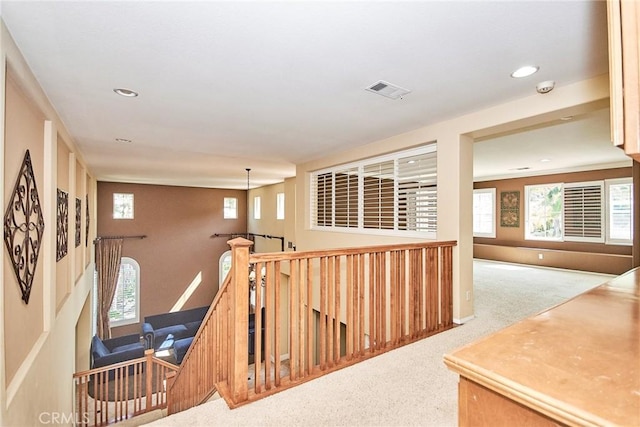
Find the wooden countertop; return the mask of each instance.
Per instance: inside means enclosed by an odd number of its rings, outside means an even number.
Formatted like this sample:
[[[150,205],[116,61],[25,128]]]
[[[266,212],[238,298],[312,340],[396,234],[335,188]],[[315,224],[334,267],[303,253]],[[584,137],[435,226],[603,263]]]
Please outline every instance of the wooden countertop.
[[[635,269],[575,298],[461,348],[444,357],[447,366],[462,376],[566,424],[573,425],[611,425],[640,426],[640,307],[639,303],[640,269]]]

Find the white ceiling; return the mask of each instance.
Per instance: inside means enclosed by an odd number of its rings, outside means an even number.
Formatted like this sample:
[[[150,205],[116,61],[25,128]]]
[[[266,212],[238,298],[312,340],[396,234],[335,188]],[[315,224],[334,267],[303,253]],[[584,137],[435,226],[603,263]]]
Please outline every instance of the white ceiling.
[[[251,168],[251,187],[276,182],[295,174],[295,164],[321,157],[327,153],[361,145],[510,100],[534,94],[536,82],[554,79],[558,87],[608,72],[605,2],[567,1],[375,2],[353,1],[314,2],[114,1],[40,2],[2,1],[1,13],[19,48],[70,132],[92,172],[100,180],[246,189],[246,168]],[[552,126],[528,135],[514,134],[491,141],[479,143],[474,167],[478,176],[502,176],[505,169],[534,165],[547,142],[558,155],[550,162],[555,169],[595,163],[588,147],[601,145],[596,157],[600,163],[605,146],[611,150],[604,116],[596,114],[583,120]],[[380,78],[413,91],[402,99],[392,100],[363,90]],[[522,64],[538,64],[541,70],[531,78],[513,79],[508,75]],[[561,156],[562,148],[578,142],[583,156]],[[115,95],[113,88],[128,88],[141,93],[136,99]],[[625,160],[619,151],[610,151],[608,163]],[[506,146],[521,155],[505,155]],[[116,138],[130,139],[132,143],[117,143]]]

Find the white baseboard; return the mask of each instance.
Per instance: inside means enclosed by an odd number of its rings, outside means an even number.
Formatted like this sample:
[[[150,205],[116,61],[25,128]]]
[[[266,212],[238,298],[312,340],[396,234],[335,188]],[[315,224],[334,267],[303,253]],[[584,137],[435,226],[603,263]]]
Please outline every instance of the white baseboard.
[[[285,354],[280,355],[280,361],[288,360],[289,358],[289,353],[285,353]],[[270,356],[271,363],[275,363],[275,359],[272,353]]]
[[[461,319],[454,318],[453,320],[453,323],[458,324],[463,324],[472,320],[475,318],[475,315],[471,315]]]

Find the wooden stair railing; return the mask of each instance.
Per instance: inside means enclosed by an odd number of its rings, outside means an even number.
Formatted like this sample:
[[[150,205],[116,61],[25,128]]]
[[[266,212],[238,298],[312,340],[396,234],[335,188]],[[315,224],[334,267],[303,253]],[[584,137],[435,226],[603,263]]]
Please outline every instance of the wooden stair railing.
[[[314,251],[259,254],[249,254],[250,241],[239,238],[228,242],[232,249],[232,269],[216,297],[176,375],[168,380],[168,408],[169,414],[200,404],[217,390],[231,408],[239,406],[453,327],[452,269],[454,241],[416,243]],[[248,343],[248,321],[250,309],[255,313],[255,331],[253,335],[254,363],[249,372]],[[249,307],[249,270],[256,272],[254,307]],[[280,361],[288,361],[288,366],[282,367]],[[249,390],[247,378],[251,378],[252,386]]]
[[[264,326],[264,334],[255,332],[255,362],[251,375],[255,380],[246,401],[252,401],[448,329],[453,326],[452,269],[454,241],[445,241],[300,252],[250,254],[250,263],[257,272],[265,271],[261,285],[256,287],[256,314],[265,309],[265,325],[261,325],[261,316],[256,315],[256,332]],[[245,402],[228,402],[231,407]],[[288,365],[274,362],[282,360],[288,360]]]
[[[246,367],[248,359],[247,352],[248,306],[248,253],[251,242],[239,237],[228,242],[232,250],[232,267],[216,295],[177,372],[168,377],[168,414],[173,414],[203,403],[218,390],[222,396],[233,392],[247,395]],[[245,373],[243,377],[238,374],[238,362],[242,366]],[[236,335],[241,331],[240,338]],[[243,268],[237,266],[247,266]]]
[[[145,357],[73,374],[75,389],[75,424],[79,426],[103,426],[115,423],[151,411],[167,407],[166,385],[165,380],[169,372],[177,371],[177,366],[155,357],[153,350],[146,350]]]

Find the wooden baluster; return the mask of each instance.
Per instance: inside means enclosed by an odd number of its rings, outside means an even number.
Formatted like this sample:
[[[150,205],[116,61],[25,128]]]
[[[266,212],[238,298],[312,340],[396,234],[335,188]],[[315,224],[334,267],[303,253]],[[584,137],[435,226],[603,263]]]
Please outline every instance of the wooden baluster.
[[[275,299],[274,322],[275,329],[274,338],[274,378],[276,387],[280,386],[281,382],[280,374],[281,354],[281,345],[280,341],[281,333],[281,321],[280,317],[281,295],[281,266],[280,261],[276,261],[274,266],[275,292]]]
[[[427,253],[428,258],[427,281],[427,297],[429,309],[429,326],[428,328],[429,332],[436,330],[438,326],[439,313],[438,302],[439,304],[438,279],[438,264],[437,260],[438,250],[437,248],[428,248]]]
[[[369,352],[373,354],[376,340],[376,320],[375,316],[376,312],[375,286],[376,282],[375,275],[375,256],[373,253],[369,253],[367,258],[369,262],[369,277],[367,277],[369,288]]]
[[[400,308],[399,310],[400,300],[399,283],[398,278],[399,274],[398,255],[398,251],[390,251],[390,282],[389,286],[390,298],[390,336],[391,344],[394,345],[398,344],[400,313]]]
[[[272,387],[271,374],[271,365],[270,360],[272,353],[271,349],[273,336],[273,326],[272,317],[274,309],[274,303],[272,302],[273,296],[273,283],[271,279],[271,263],[267,264],[265,283],[265,347],[264,358],[265,364],[264,368],[265,374],[265,386],[266,390],[270,390]]]
[[[378,252],[378,295],[380,295],[379,302],[380,313],[379,317],[378,326],[379,330],[378,334],[379,338],[378,341],[378,348],[381,349],[386,345],[386,324],[387,320],[386,305],[386,296],[385,263],[386,252]]]
[[[334,322],[335,322],[334,327],[335,328],[334,335],[334,360],[336,365],[340,362],[340,343],[341,315],[340,311],[341,305],[341,279],[340,281],[341,273],[341,257],[336,255],[334,264],[335,272],[335,278],[334,282],[335,288],[334,301],[335,299]]]
[[[442,308],[443,318],[442,323],[445,328],[452,325],[452,280],[452,246],[441,247],[442,255],[442,264],[441,284],[443,297],[442,300]]]
[[[297,359],[298,341],[299,334],[297,322],[298,316],[297,316],[298,288],[298,275],[296,262],[290,262],[289,301],[289,355],[290,365],[289,369],[290,377],[292,381],[296,379],[297,369]]]
[[[305,366],[305,356],[306,334],[304,322],[305,316],[305,285],[302,262],[299,259],[294,262],[296,262],[298,274],[298,285],[299,289],[298,294],[299,298],[298,305],[298,317],[299,339],[299,347],[298,351],[299,357],[298,365],[299,365],[298,375],[300,378],[304,378]]]
[[[152,403],[152,392],[151,394],[152,386],[152,358],[154,353],[154,349],[146,349],[144,355],[145,353],[145,363],[144,372],[146,372],[146,382],[145,386],[146,394],[146,410],[150,410]]]
[[[407,325],[408,321],[407,316],[408,308],[411,303],[409,295],[407,291],[406,258],[405,251],[401,250],[394,251],[397,257],[397,263],[398,269],[396,275],[397,275],[398,305],[399,309],[398,328],[398,343],[403,342],[407,334],[407,329],[411,327]]]
[[[313,328],[314,324],[313,313],[313,294],[312,290],[313,284],[313,264],[311,259],[307,257],[306,264],[307,302],[307,318],[306,322],[307,330],[307,366],[306,370],[307,374],[312,374],[314,369],[314,360],[313,356],[314,352],[314,342],[318,342],[314,338],[314,333]]]
[[[365,334],[366,336],[365,325],[366,312],[365,305],[365,288],[366,284],[365,279],[365,263],[366,255],[361,253],[358,257],[359,259],[358,263],[359,273],[358,287],[359,287],[358,301],[359,311],[359,338],[360,342],[359,347],[361,355],[364,355],[365,349]]]
[[[326,369],[326,310],[325,310],[327,295],[326,297],[327,289],[326,291],[327,283],[327,257],[320,257],[320,308],[319,313],[320,335],[319,339],[320,343],[320,349],[319,360],[320,370],[323,371]]]
[[[327,284],[328,288],[327,305],[327,314],[326,318],[327,328],[327,367],[333,367],[333,346],[334,324],[335,318],[334,311],[335,305],[334,301],[335,297],[335,282],[334,257],[327,257]]]
[[[350,361],[353,355],[355,338],[354,333],[354,321],[353,317],[354,309],[354,299],[353,295],[354,283],[354,276],[353,272],[354,266],[354,256],[350,254],[346,256],[346,284],[347,288],[346,303],[346,360]]]
[[[418,310],[419,332],[420,336],[424,336],[425,326],[425,312],[424,289],[424,250],[421,248],[417,250],[417,255],[419,259],[419,270],[417,274],[418,286]]]
[[[262,330],[266,325],[262,325],[262,314],[263,310],[262,301],[262,294],[263,290],[262,281],[267,279],[261,277],[260,282],[256,284],[255,295],[254,326],[254,390],[257,395],[262,392],[262,384],[261,375],[263,355],[262,350]],[[262,263],[257,263],[255,266],[257,272],[256,277],[260,274],[265,265]]]
[[[418,308],[417,293],[417,284],[419,280],[415,250],[409,250],[407,259],[409,272],[408,286],[409,292],[409,329],[408,338],[411,340],[417,336],[418,325],[417,312]]]

